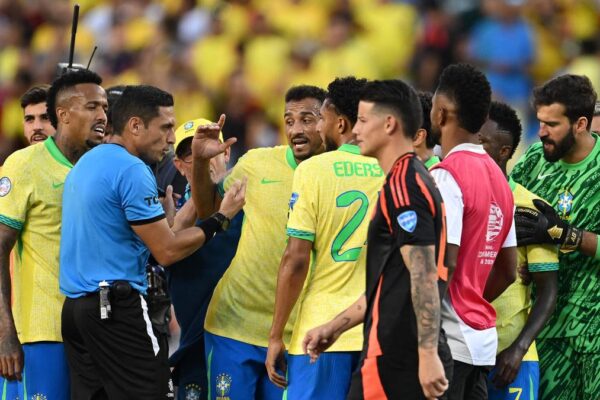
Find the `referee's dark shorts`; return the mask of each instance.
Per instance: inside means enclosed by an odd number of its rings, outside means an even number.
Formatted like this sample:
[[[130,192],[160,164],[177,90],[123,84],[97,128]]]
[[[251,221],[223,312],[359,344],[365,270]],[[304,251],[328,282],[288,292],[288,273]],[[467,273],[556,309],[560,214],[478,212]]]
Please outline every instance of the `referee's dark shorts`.
[[[146,301],[140,293],[123,281],[112,285],[110,296],[112,314],[109,320],[100,320],[99,293],[91,293],[83,298],[66,298],[62,312],[62,333],[70,371],[72,400],[86,400],[109,399],[113,400],[152,399],[174,399],[166,351],[161,351],[149,319]]]

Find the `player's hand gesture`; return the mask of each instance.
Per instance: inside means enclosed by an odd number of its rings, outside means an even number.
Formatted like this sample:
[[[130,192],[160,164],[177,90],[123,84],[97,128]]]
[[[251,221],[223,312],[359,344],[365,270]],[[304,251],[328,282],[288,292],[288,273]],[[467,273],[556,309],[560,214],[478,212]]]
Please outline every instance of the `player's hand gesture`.
[[[221,213],[228,218],[231,219],[242,209],[245,204],[245,198],[247,183],[247,177],[244,177],[242,181],[236,180],[228,189],[221,203],[219,211]]]
[[[310,356],[311,362],[312,363],[316,362],[320,354],[324,352],[339,338],[340,334],[335,331],[330,323],[325,324],[312,329],[307,332],[303,341],[303,351]]]
[[[446,378],[443,366],[437,352],[437,348],[433,349],[425,349],[419,348],[419,380],[425,396],[428,399],[436,399],[444,394],[449,387],[449,383]]]
[[[498,354],[496,358],[496,365],[495,372],[492,378],[492,381],[497,388],[503,388],[514,381],[520,368],[521,362],[525,354],[521,349],[513,344]]]
[[[287,380],[284,378],[287,371],[287,362],[285,354],[285,345],[282,339],[270,339],[265,363],[269,378],[275,385],[281,388],[285,388],[287,385]],[[278,371],[282,371],[283,375],[279,374]]]
[[[223,144],[219,139],[219,134],[225,122],[225,114],[222,113],[217,123],[206,124],[198,126],[192,141],[192,154],[195,159],[199,159],[208,160],[223,152],[238,140],[235,138],[229,138]]]
[[[21,381],[24,364],[24,359],[22,347],[17,336],[15,329],[7,326],[0,328],[0,377],[10,381],[15,379]]]

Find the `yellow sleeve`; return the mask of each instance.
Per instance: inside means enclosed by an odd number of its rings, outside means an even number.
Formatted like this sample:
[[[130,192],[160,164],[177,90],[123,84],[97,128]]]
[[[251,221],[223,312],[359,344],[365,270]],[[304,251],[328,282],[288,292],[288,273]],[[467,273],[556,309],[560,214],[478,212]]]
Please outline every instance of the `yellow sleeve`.
[[[13,155],[7,159],[2,169],[2,177],[0,177],[0,222],[16,230],[21,230],[25,221],[29,207],[32,193],[31,180],[27,176],[28,174],[24,162],[21,162],[20,157]]]
[[[294,173],[291,198],[289,202],[289,214],[287,228],[287,235],[289,236],[314,242],[317,222],[317,206],[316,191],[314,187],[314,181],[310,182],[311,173],[305,173],[304,165],[301,163]]]
[[[559,269],[558,250],[555,245],[534,245],[530,246],[527,246],[527,256],[528,270],[531,272],[537,272],[556,271]]]

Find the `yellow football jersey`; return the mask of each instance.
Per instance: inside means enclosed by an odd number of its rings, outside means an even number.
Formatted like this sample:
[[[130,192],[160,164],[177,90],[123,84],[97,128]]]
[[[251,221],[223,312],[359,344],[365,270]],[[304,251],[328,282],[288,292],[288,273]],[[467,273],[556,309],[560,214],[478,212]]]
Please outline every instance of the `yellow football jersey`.
[[[0,180],[0,222],[20,232],[15,249],[15,262],[13,274],[13,314],[19,339],[23,343],[46,341],[62,341],[61,330],[61,313],[64,297],[59,291],[58,277],[59,271],[59,254],[63,185],[66,177],[72,166],[56,146],[53,138],[48,138],[44,143],[31,146],[12,154],[5,162]]]
[[[279,146],[268,148],[261,148],[248,151],[238,162],[223,183],[222,188],[226,191],[234,179],[248,178],[244,216],[241,235],[236,254],[229,267],[215,289],[206,316],[205,329],[211,333],[254,345],[266,347],[272,320],[279,263],[285,249],[287,237],[285,233],[288,208],[294,171],[297,165],[289,146]],[[284,338],[288,343],[294,321],[294,311],[286,328]]]
[[[313,157],[300,165],[294,175],[287,232],[289,236],[312,241],[314,253],[312,263],[302,296],[298,303],[298,312],[289,349],[289,354],[303,354],[302,341],[307,331],[327,322],[354,303],[365,290],[366,252],[364,248],[371,214],[384,179],[384,174],[376,159],[362,156],[357,146],[345,144],[337,150]],[[361,324],[342,335],[328,351],[361,351],[363,344],[363,328]]]
[[[497,314],[496,324],[498,336],[498,353],[510,346],[519,335],[526,323],[531,305],[531,288],[522,284],[518,277],[515,282],[508,287],[497,299],[492,302]],[[527,264],[530,272],[556,271],[559,267],[557,246],[552,245],[518,246],[518,265]],[[513,192],[515,206],[534,208],[533,200],[540,198],[510,179],[509,183]],[[538,357],[534,341],[524,357],[524,361],[537,361]]]

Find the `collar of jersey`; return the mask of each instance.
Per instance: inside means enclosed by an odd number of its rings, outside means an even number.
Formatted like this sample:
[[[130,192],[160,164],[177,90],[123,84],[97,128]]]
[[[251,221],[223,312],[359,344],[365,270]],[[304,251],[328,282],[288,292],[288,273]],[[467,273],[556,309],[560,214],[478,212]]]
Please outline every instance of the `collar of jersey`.
[[[295,170],[298,165],[294,157],[292,149],[288,146],[286,152],[286,159],[290,167],[294,170]]]
[[[597,154],[600,150],[600,138],[597,134],[592,132],[592,136],[593,136],[595,140],[595,144],[591,152],[582,160],[576,163],[567,163],[560,159],[558,162],[563,168],[568,169],[578,168],[586,164],[592,160],[595,159]]]
[[[347,152],[353,154],[360,155],[360,149],[357,145],[349,144],[345,143],[347,144],[342,144],[337,150]]]
[[[65,166],[70,169],[74,168],[73,167],[72,163],[64,156],[58,148],[55,142],[53,137],[48,137],[44,142],[45,147],[54,159],[60,164]]]

